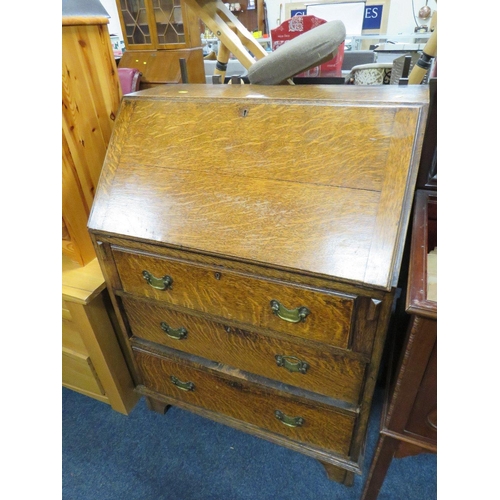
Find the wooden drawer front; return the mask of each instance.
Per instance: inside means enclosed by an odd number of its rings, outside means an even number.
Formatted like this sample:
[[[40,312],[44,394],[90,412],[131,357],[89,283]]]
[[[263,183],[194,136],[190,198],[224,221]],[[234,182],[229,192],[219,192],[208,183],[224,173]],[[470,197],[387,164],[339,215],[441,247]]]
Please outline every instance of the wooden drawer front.
[[[263,388],[239,379],[228,377],[227,378],[195,368],[187,364],[177,362],[139,350],[135,350],[135,358],[141,371],[144,385],[154,391],[239,420],[287,437],[295,441],[306,443],[333,451],[344,456],[348,455],[355,419],[355,417],[338,411],[316,408],[313,403],[309,404],[295,401],[276,394],[272,390]],[[281,422],[275,415],[276,410],[291,418],[302,417],[303,421],[302,426],[290,427]],[[193,383],[192,390],[184,390],[177,387],[171,380],[172,376],[177,378],[178,383]]]
[[[354,306],[354,297],[322,292],[294,285],[267,280],[252,276],[175,260],[135,254],[114,250],[115,260],[124,290],[137,295],[148,297],[234,320],[292,335],[322,342],[347,349]],[[290,310],[305,307],[310,311],[303,321],[291,322],[284,320],[274,313],[270,303],[275,300]],[[158,278],[169,276],[172,280],[172,285],[164,290],[158,290],[150,286],[143,277],[144,270]]]
[[[104,392],[91,361],[89,357],[78,353],[67,350],[63,350],[62,355],[62,385],[74,389],[97,395],[104,395]]]
[[[88,352],[83,341],[79,330],[77,325],[74,321],[70,321],[63,318],[62,323],[62,347],[88,356]]]
[[[364,366],[362,362],[337,355],[291,342],[245,331],[197,317],[181,313],[140,301],[124,299],[125,309],[134,335],[176,349],[302,388],[349,402],[357,404],[364,374]],[[276,355],[289,357],[276,360]],[[304,374],[304,365],[297,360],[307,363]],[[288,371],[301,367],[302,371]]]
[[[435,345],[430,356],[428,364],[422,380],[408,421],[405,428],[406,432],[420,436],[436,442],[437,436],[437,346]]]
[[[67,303],[68,302],[63,299],[62,300],[62,317],[63,319],[71,321],[72,318]]]

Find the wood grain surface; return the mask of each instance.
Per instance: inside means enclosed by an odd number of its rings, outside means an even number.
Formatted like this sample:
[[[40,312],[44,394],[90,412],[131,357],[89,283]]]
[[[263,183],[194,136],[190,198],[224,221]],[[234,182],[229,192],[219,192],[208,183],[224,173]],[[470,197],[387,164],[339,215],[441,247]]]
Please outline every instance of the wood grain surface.
[[[218,316],[308,339],[319,341],[339,347],[347,347],[348,343],[354,306],[354,297],[348,295],[329,293],[282,282],[266,280],[255,276],[240,274],[220,269],[196,265],[190,262],[164,259],[158,257],[132,253],[114,249],[113,254],[124,291],[140,296],[153,298],[159,301],[177,305]],[[275,315],[271,307],[271,300],[279,300],[288,310],[306,306],[311,313],[303,320],[297,323],[288,322]],[[165,290],[158,290],[150,286],[143,277],[143,269],[158,278],[168,275],[173,281],[171,287]]]
[[[417,87],[197,85],[179,85],[158,87],[124,97],[88,223],[123,330],[123,341],[140,393],[158,402],[157,408],[171,403],[300,451],[340,469],[329,468],[330,477],[350,484],[353,472],[360,472],[368,419],[392,307],[416,180],[429,97],[426,89]],[[310,314],[295,324],[275,316],[270,301],[276,300],[289,310],[306,307]],[[291,372],[276,363],[276,354],[309,363],[305,373]],[[157,278],[170,277],[171,283],[163,290],[154,289],[143,277],[144,270]],[[288,427],[274,416],[277,409],[289,417],[303,417],[303,425]],[[174,329],[185,328],[185,339],[171,339],[160,325],[164,322]],[[191,382],[194,390],[184,391],[170,381],[172,374],[183,383]]]
[[[242,178],[285,180],[289,182],[358,188],[379,191],[384,178],[384,170],[397,109],[360,106],[355,110],[347,107],[339,108],[333,114],[330,107],[298,104],[285,107],[279,103],[252,102],[236,106],[232,103],[212,101],[201,106],[195,102],[161,101],[137,101],[134,110],[134,119],[129,132],[135,140],[126,142],[123,147],[121,161],[178,170],[188,170],[230,175]],[[155,114],[155,127],[149,126],[151,114]],[[172,116],[183,117],[172,121]],[[216,122],[216,127],[206,126]]]
[[[221,89],[205,85],[180,85],[173,89],[153,89],[125,98],[117,125],[116,140],[111,141],[109,157],[89,225],[92,230],[115,234],[259,262],[288,269],[296,269],[389,290],[398,272],[404,236],[409,216],[408,200],[412,198],[421,145],[421,135],[429,96],[421,89],[384,89],[332,88],[341,86],[232,86],[240,89]]]
[[[63,238],[63,252],[83,266],[96,257],[87,228],[87,223],[105,156],[122,95],[121,89],[107,27],[108,19],[63,17],[62,41],[62,212],[65,231]]]
[[[345,356],[331,354],[324,348],[314,348],[288,340],[271,337],[243,330],[140,301],[123,298],[126,314],[133,334],[141,338],[198,356],[321,394],[356,404],[359,402],[364,373],[364,362]],[[284,367],[277,365],[275,355],[289,356],[308,363],[308,367],[306,373],[290,372]],[[171,338],[161,327],[162,322],[174,329],[184,328],[187,333],[185,338],[180,340]]]
[[[63,29],[62,90],[62,100],[63,131],[78,172],[83,195],[88,207],[92,205],[108,144],[113,128],[122,95],[116,67],[106,26],[68,26]]]
[[[434,191],[428,190],[418,190],[416,196],[412,237],[411,256],[410,261],[408,285],[406,300],[406,306],[408,314],[414,314],[436,320],[437,318],[437,301],[428,297],[427,276],[428,272],[427,267],[427,261],[428,253],[432,251],[437,245],[437,195]]]
[[[323,274],[362,281],[370,250],[378,206],[378,193],[361,190],[344,190],[334,187],[256,179],[246,179],[244,183],[236,177],[186,171],[178,171],[137,165],[131,169],[118,168],[113,181],[111,203],[107,204],[104,226],[119,234],[130,236],[138,235],[145,240],[164,241],[177,246],[276,265],[290,269],[302,269]]]
[[[139,350],[135,350],[136,361],[140,368],[144,384],[148,388],[158,392],[238,419],[285,436],[293,440],[316,445],[347,457],[351,438],[355,416],[337,412],[333,407],[331,411],[317,407],[305,401],[301,403],[293,401],[274,393],[269,389],[251,384],[243,380],[223,377],[199,370],[185,363],[178,363],[168,359]],[[276,409],[291,417],[302,417],[306,423],[300,427],[293,428],[285,425],[274,416]],[[191,391],[184,391],[175,386],[170,379],[171,374],[183,382],[192,382],[195,388]]]
[[[179,48],[178,44],[176,50],[147,50],[143,45],[137,50],[126,50],[120,60],[119,68],[134,68],[139,70],[142,74],[140,85],[140,90],[146,89],[152,86],[163,86],[166,84],[180,84],[182,80],[180,63],[180,59],[186,59],[188,81],[192,84],[204,84],[206,80],[204,69],[202,48]]]

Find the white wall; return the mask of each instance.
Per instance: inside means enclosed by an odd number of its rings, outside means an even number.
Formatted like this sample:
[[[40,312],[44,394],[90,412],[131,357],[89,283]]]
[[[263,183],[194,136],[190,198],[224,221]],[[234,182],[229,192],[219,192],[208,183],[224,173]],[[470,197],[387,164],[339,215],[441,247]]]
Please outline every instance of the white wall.
[[[100,2],[110,16],[110,18],[108,26],[108,30],[111,36],[113,34],[120,36],[123,41],[123,37],[117,9],[116,0],[100,0]]]
[[[418,12],[421,7],[425,6],[425,0],[413,0],[413,6],[412,4],[412,0],[391,0],[390,14],[388,20],[387,33],[392,35],[409,34],[413,32],[416,25],[412,12],[414,11],[417,21],[419,25],[428,25],[431,19],[423,20],[418,18]],[[437,8],[436,0],[428,0],[428,5],[431,9],[433,13]]]
[[[402,34],[410,34],[414,32],[415,22],[412,13],[412,0],[391,0],[388,22],[387,34],[395,35]],[[288,1],[286,0],[266,0],[269,27],[272,29],[278,26],[277,20],[280,16],[280,3],[283,7],[282,8],[281,20],[284,21],[285,3],[293,3],[301,0]],[[418,12],[421,7],[425,5],[425,0],[413,0],[414,9],[419,25],[428,24],[429,20],[425,21],[418,19]],[[428,0],[428,5],[434,13],[437,4],[435,0]],[[302,0],[313,4],[315,0]]]

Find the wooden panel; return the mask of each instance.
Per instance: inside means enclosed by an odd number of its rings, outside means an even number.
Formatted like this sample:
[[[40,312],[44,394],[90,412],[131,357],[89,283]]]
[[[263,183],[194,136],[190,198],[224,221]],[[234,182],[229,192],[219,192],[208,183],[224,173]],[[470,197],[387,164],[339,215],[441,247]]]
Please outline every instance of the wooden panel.
[[[418,109],[429,100],[428,89],[423,86],[353,86],[325,85],[303,86],[287,86],[243,85],[232,88],[227,85],[204,85],[202,86],[166,87],[131,98],[130,100],[154,99],[158,100],[173,99],[179,101],[193,101],[200,102],[213,99],[255,102],[269,100],[271,104],[281,103],[289,105],[294,104],[331,105],[343,107],[353,105],[357,106],[370,104],[379,107],[414,107]]]
[[[62,26],[68,26],[91,25],[100,25],[98,24],[107,25],[109,22],[109,18],[101,15],[95,15],[82,12],[78,15],[66,14],[63,11],[62,22]]]
[[[213,322],[206,319],[188,315],[142,302],[124,299],[126,313],[134,335],[157,343],[276,380],[298,387],[356,404],[358,403],[364,374],[364,363],[347,357],[330,353],[326,347],[316,349],[284,340],[257,334]],[[300,359],[309,365],[305,373],[291,372],[277,364],[275,355],[288,356]],[[176,340],[168,336],[161,326],[162,321],[174,329],[185,328],[188,333],[184,339]]]
[[[385,270],[388,266],[399,269],[399,260],[402,255],[402,245],[396,247],[393,241],[401,241],[406,230],[411,208],[411,201],[413,197],[415,182],[418,171],[412,158],[415,152],[414,148],[421,147],[421,139],[415,144],[415,132],[418,128],[419,117],[415,110],[406,108],[398,111],[394,117],[394,128],[386,166],[386,172],[379,202],[379,208],[375,225],[364,281],[370,283],[383,283],[387,286],[396,286],[397,273],[393,276],[391,281],[386,282],[387,276]],[[411,169],[412,163],[415,168]]]
[[[436,218],[437,208],[437,195],[434,191],[426,190],[418,190],[415,199],[415,205],[413,226],[413,230],[411,236],[411,250],[409,270],[408,291],[406,301],[407,312],[411,314],[415,314],[433,319],[437,319],[437,301],[431,300],[427,297],[427,255],[437,244],[437,222]]]
[[[86,201],[91,204],[102,166],[106,150],[122,95],[118,75],[107,28],[106,26],[87,26],[85,27],[64,27],[62,36],[63,48],[62,72],[63,108],[63,130],[68,141],[77,169]]]
[[[429,361],[418,390],[409,419],[405,427],[405,433],[410,433],[422,438],[427,438],[433,443],[437,443],[437,347],[435,344],[429,356]],[[424,320],[425,325],[421,326],[426,328],[436,330],[437,326],[436,322],[431,320]]]
[[[82,339],[79,332],[78,327],[73,321],[69,321],[63,318],[62,323],[62,347],[81,354],[87,356],[88,356],[88,352]]]
[[[90,206],[87,202],[80,183],[75,163],[70,151],[66,136],[63,132],[62,141],[62,216],[63,229],[62,246],[63,254],[67,256],[80,265],[83,266],[95,258],[95,253],[87,229],[87,222],[90,211]]]
[[[126,414],[134,407],[138,399],[138,395],[134,393],[131,375],[122,354],[111,319],[111,305],[104,301],[109,296],[97,258],[82,267],[63,255],[62,262],[62,282],[63,304],[62,335],[63,350],[88,358],[103,388],[102,393],[106,393],[105,399],[97,398],[110,404],[114,410]],[[67,387],[93,396],[97,393],[91,390],[86,378],[82,377],[82,386],[78,385],[79,378],[74,375],[76,368],[70,363],[67,369],[63,365],[63,381]],[[80,361],[77,365],[79,374],[84,368]]]
[[[206,82],[203,58],[203,50],[201,47],[192,49],[165,50],[153,51],[139,50],[125,51],[119,63],[119,67],[137,69],[142,73],[141,82],[141,90],[147,85],[154,84],[159,85],[182,83],[180,59],[186,59],[188,82],[193,84]]]
[[[70,237],[64,240],[63,251],[82,265],[95,258],[86,226],[106,151],[122,95],[107,27],[104,23],[95,25],[72,23],[66,25],[63,21],[62,38],[62,120],[63,142],[63,215],[65,225]]]
[[[145,386],[162,394],[176,398],[207,409],[218,412],[285,436],[293,440],[311,444],[327,449],[345,456],[348,454],[355,417],[338,411],[318,408],[313,404],[289,400],[266,389],[248,383],[243,380],[224,378],[197,369],[186,364],[177,363],[161,357],[137,350],[135,353],[137,362],[140,368]],[[306,421],[301,427],[291,428],[282,423],[274,416],[277,409],[290,417],[301,417]],[[192,382],[195,387],[193,391],[184,391],[175,386],[169,378],[172,374],[183,382]]]
[[[83,341],[98,374],[101,383],[114,410],[127,415],[139,399],[133,390],[134,387],[130,373],[124,359],[103,298],[104,292],[95,298],[89,305],[85,306],[75,303],[68,303],[71,314],[78,326]]]
[[[339,186],[380,191],[384,180],[386,162],[394,124],[395,109],[370,106],[341,107],[334,114],[328,106],[305,104],[294,104],[284,108],[280,103],[254,102],[218,102],[188,103],[175,100],[164,102],[143,100],[135,103],[134,118],[129,130],[129,137],[135,137],[123,144],[121,161],[178,170],[189,170],[263,179],[285,180],[292,182]],[[206,127],[212,123],[216,123],[218,127]],[[156,120],[151,122],[153,112]]]
[[[67,320],[71,321],[71,315],[68,308],[67,303],[63,298],[62,300],[62,318]]]
[[[95,257],[86,265],[82,267],[78,265],[65,255],[62,255],[62,293],[63,297],[67,302],[71,302],[83,304],[87,304],[104,289],[106,285],[102,274],[99,262]]]
[[[84,392],[92,393],[93,395],[104,396],[104,391],[103,391],[89,357],[63,348],[62,357],[62,385],[68,387],[72,388],[77,388]]]
[[[361,190],[349,191],[331,187],[303,184],[299,186],[289,182],[246,179],[244,192],[240,189],[242,181],[232,176],[217,176],[192,172],[179,172],[136,165],[129,170],[119,168],[114,179],[113,191],[116,195],[106,209],[106,225],[119,233],[129,236],[137,235],[155,241],[165,240],[174,245],[271,264],[290,269],[298,269],[362,281],[369,253],[377,210],[378,194]],[[157,218],[157,213],[169,213],[169,218]]]
[[[124,291],[215,315],[223,318],[232,319],[296,336],[323,342],[345,348],[348,344],[354,305],[354,297],[314,290],[289,284],[260,279],[254,276],[239,274],[219,268],[204,267],[190,263],[120,251],[115,249],[113,253]],[[277,300],[290,310],[306,306],[311,313],[302,321],[294,323],[283,320],[273,313],[271,306],[271,300]],[[159,278],[168,275],[174,280],[171,289],[160,291],[150,286],[143,277],[143,269]]]
[[[165,242],[171,245],[268,264],[283,269],[296,269],[389,290],[397,277],[421,144],[420,134],[426,113],[428,96],[419,88],[358,90],[359,86],[273,86],[185,85],[169,89],[155,88],[125,99],[119,146],[111,145],[110,171],[105,173],[96,206],[89,223],[93,230],[124,235],[151,242]],[[203,123],[218,123],[213,127],[205,127]],[[214,87],[240,87],[231,90]]]

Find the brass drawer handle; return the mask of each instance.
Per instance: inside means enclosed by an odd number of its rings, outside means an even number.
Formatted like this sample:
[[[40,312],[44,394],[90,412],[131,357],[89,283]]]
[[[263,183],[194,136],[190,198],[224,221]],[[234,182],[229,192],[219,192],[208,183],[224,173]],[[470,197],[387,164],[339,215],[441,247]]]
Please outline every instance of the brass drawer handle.
[[[289,417],[279,410],[276,410],[274,414],[277,419],[285,425],[289,427],[295,428],[296,427],[300,427],[305,424],[305,419],[302,417]]]
[[[163,331],[171,338],[175,340],[182,340],[186,338],[188,333],[186,329],[182,327],[176,329],[172,328],[167,324],[165,322],[161,322],[160,325]]]
[[[306,307],[302,306],[292,310],[290,310],[283,306],[279,301],[275,300],[271,300],[270,304],[272,309],[273,313],[283,320],[294,323],[297,323],[305,320],[306,317],[310,314],[310,310]]]
[[[181,381],[176,377],[172,375],[170,378],[171,381],[175,386],[184,391],[194,391],[195,387],[193,383],[191,382],[183,382]]]
[[[170,276],[166,275],[160,278],[155,277],[150,273],[145,270],[142,272],[142,276],[151,287],[158,290],[165,290],[171,287],[173,280]]]
[[[303,361],[296,357],[292,356],[275,355],[276,362],[279,367],[285,367],[288,371],[293,372],[298,372],[303,374],[307,374],[306,373],[309,367],[309,364]]]

